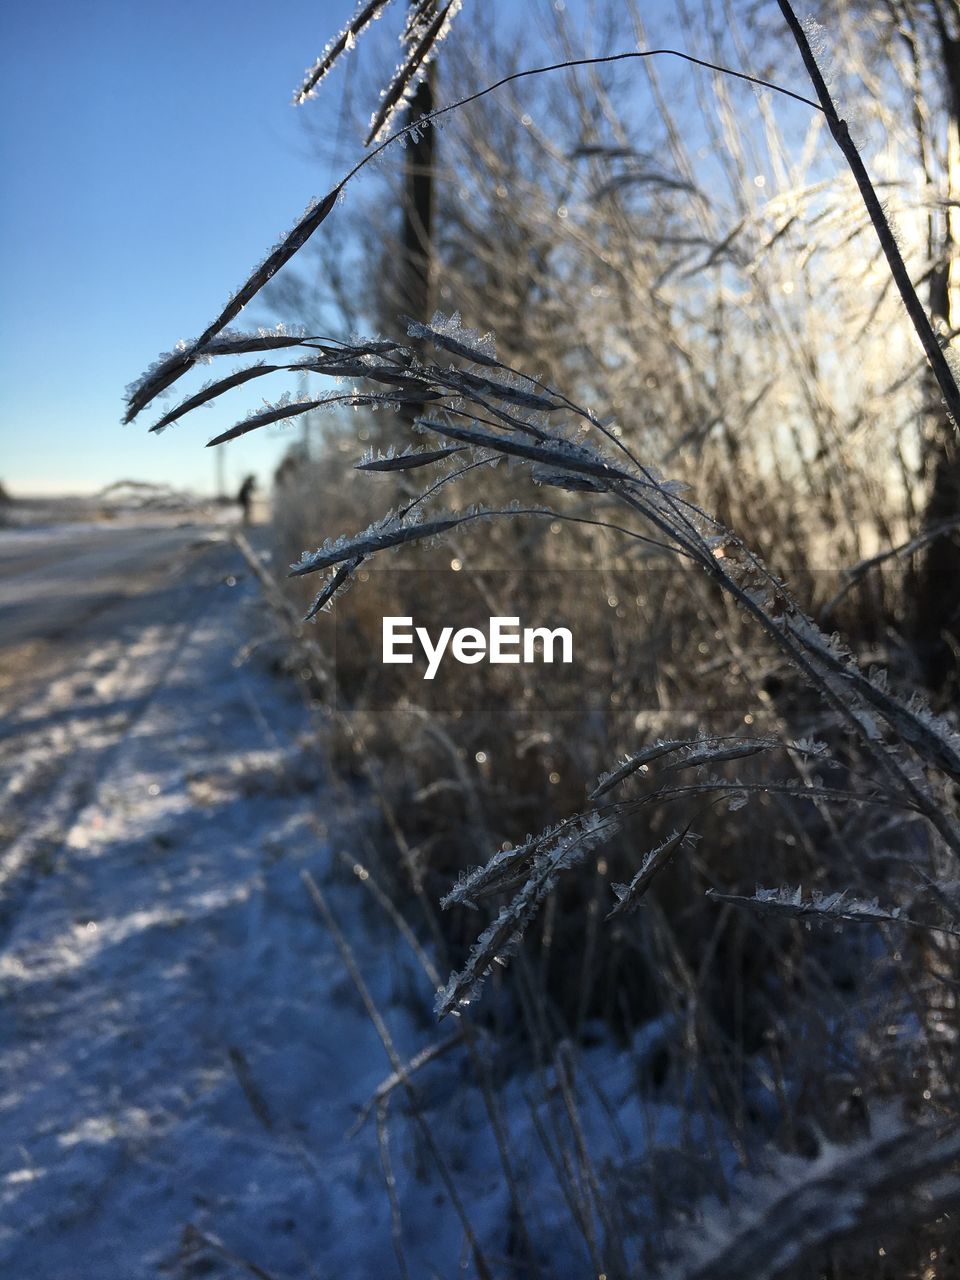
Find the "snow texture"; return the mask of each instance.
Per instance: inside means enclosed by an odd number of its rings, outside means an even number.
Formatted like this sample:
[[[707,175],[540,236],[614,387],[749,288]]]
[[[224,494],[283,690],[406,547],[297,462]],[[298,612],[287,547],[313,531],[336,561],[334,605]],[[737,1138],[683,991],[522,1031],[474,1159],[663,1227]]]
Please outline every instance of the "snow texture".
[[[237,556],[216,530],[128,528],[79,543],[76,531],[46,531],[32,554],[61,559],[71,635],[52,668],[30,671],[4,696],[5,807],[25,824],[4,858],[6,912],[0,943],[0,1275],[61,1280],[266,1274],[278,1280],[334,1275],[350,1280],[398,1274],[374,1119],[356,1126],[391,1067],[331,940],[314,915],[299,874],[307,868],[323,887],[404,1061],[423,1057],[414,1079],[427,1122],[450,1166],[480,1242],[493,1260],[507,1256],[511,1214],[493,1131],[461,1044],[433,1056],[430,1048],[446,1038],[429,1016],[434,987],[337,855],[343,841],[324,766],[310,745],[306,710],[297,692],[247,657],[263,607]],[[574,1143],[552,1072],[497,1077],[496,1092],[543,1272],[559,1279],[589,1274],[589,1259],[537,1130],[570,1151]],[[622,1163],[625,1133],[635,1159],[648,1150],[668,1160],[681,1140],[680,1110],[671,1103],[642,1098],[635,1087],[641,1045],[617,1048],[601,1035],[576,1060],[577,1113],[598,1169]],[[459,1274],[464,1234],[398,1089],[387,1101],[389,1142],[410,1276]],[[0,576],[23,562],[26,540],[0,534]],[[117,604],[103,564],[138,584]],[[83,564],[83,582],[70,577],[69,549]],[[635,1211],[650,1209],[653,1197],[641,1193]]]

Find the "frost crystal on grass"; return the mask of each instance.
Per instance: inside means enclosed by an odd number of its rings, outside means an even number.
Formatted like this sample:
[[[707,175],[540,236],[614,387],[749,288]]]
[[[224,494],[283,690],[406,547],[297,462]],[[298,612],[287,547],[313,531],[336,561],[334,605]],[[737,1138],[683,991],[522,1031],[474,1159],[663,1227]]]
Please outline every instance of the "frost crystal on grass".
[[[425,341],[475,363],[490,367],[497,367],[495,337],[490,333],[481,335],[479,330],[466,329],[462,325],[459,311],[446,318],[442,312],[436,311],[429,325],[408,319],[407,328],[408,336]]]
[[[563,828],[563,823],[547,828],[537,836],[528,833],[524,842],[514,848],[497,850],[484,866],[462,874],[457,883],[441,900],[441,907],[446,909],[454,905],[462,905],[476,910],[480,899],[514,887],[524,879],[534,856],[549,840],[559,835]]]
[[[819,1139],[819,1154],[812,1160],[778,1154],[766,1176],[740,1177],[735,1185],[738,1195],[704,1203],[693,1230],[689,1225],[675,1238],[679,1249],[676,1264],[662,1273],[669,1280],[774,1280],[785,1275],[815,1275],[830,1245],[851,1238],[864,1240],[880,1223],[885,1231],[932,1220],[960,1200],[960,1179],[955,1170],[960,1151],[960,1135],[955,1128],[906,1122],[890,1107],[872,1113],[867,1138],[844,1147]]]
[[[885,908],[880,906],[878,899],[862,899],[851,896],[847,890],[825,894],[815,889],[810,898],[804,899],[801,886],[794,889],[783,887],[766,888],[758,886],[753,896],[744,896],[708,890],[706,895],[714,899],[763,913],[770,912],[797,917],[820,917],[827,920],[863,923],[874,923],[888,921],[906,923],[900,907]]]
[[[658,740],[634,755],[625,757],[617,768],[600,776],[589,798],[595,801],[627,778],[640,770],[646,772],[648,765],[664,756],[686,751],[686,755],[668,767],[679,769],[745,757],[779,745],[775,740],[763,740],[755,739],[741,740],[734,746],[722,748],[719,744],[728,739],[699,739]]]
[[[345,593],[353,583],[353,574],[365,558],[361,555],[339,566],[331,576],[317,595],[304,617],[305,622],[312,621],[322,612],[329,612],[332,608],[334,597]]]
[[[211,401],[224,392],[244,384],[253,379],[279,370],[285,366],[268,365],[261,361],[220,380],[207,380],[196,394],[183,401],[150,427],[151,432],[158,433],[195,408],[208,406]]]
[[[672,860],[684,843],[696,839],[691,835],[689,826],[681,832],[675,831],[657,846],[646,854],[640,868],[628,885],[615,883],[611,886],[618,899],[617,903],[608,914],[607,919],[636,909],[655,878]]]
[[[285,325],[278,325],[274,330],[267,330],[261,327],[256,333],[247,333],[240,330],[226,328],[215,338],[206,343],[202,352],[197,354],[205,361],[217,355],[233,355],[284,348],[300,345],[305,340],[306,332],[302,326],[297,326],[297,332],[291,332]]]
[[[574,492],[603,492],[604,486],[601,481],[585,476],[579,476],[570,472],[556,471],[546,467],[534,466],[530,475],[536,484],[546,486],[555,487]]]
[[[365,145],[382,138],[398,114],[411,101],[417,86],[423,79],[434,55],[436,46],[446,38],[452,23],[462,6],[462,0],[450,0],[435,10],[433,5],[419,7],[414,11],[401,36],[402,43],[408,48],[407,54],[397,67],[388,85],[381,93],[381,104],[372,117]]]
[[[171,352],[161,354],[139,378],[128,384],[125,390],[126,412],[123,420],[124,424],[130,423],[144,407],[181,377],[195,363],[194,344],[181,340]]]
[[[335,39],[328,42],[319,58],[307,72],[301,85],[294,95],[293,101],[295,105],[300,105],[308,99],[314,96],[320,84],[341,55],[355,49],[357,37],[376,19],[380,17],[390,0],[369,0],[369,3],[362,4],[353,18]]]
[[[434,450],[427,450],[408,448],[398,454],[391,445],[386,452],[374,454],[371,449],[365,454],[355,469],[364,471],[387,472],[419,468],[441,460],[462,450],[462,446],[449,446]]]
[[[499,852],[482,868],[463,879],[445,900],[445,904],[456,901],[472,905],[471,896],[491,885],[502,887],[515,881],[513,875],[503,876],[506,871],[518,871],[525,859],[531,859],[522,886],[511,902],[502,908],[494,921],[483,931],[471,950],[464,968],[451,976],[446,986],[437,993],[436,1012],[441,1017],[470,1002],[477,994],[494,963],[504,964],[517,950],[527,927],[535,917],[562,872],[583,861],[588,854],[610,838],[620,829],[615,819],[591,813],[578,816],[513,850]]]
[[[727,746],[706,746],[698,750],[692,750],[672,763],[670,767],[677,770],[698,767],[708,764],[716,764],[749,757],[774,748],[780,745],[775,739],[756,739],[743,741]]]
[[[304,551],[300,561],[289,567],[290,576],[301,576],[360,556],[364,557],[414,541],[432,538],[469,521],[482,518],[491,513],[481,509],[472,508],[445,518],[424,521],[420,509],[412,510],[402,519],[394,513],[371,524],[363,533],[350,537],[342,535],[336,540],[327,539],[322,547],[313,552]]]
[[[478,447],[534,462],[542,462],[566,471],[581,472],[601,477],[609,482],[619,479],[633,480],[632,476],[606,461],[598,451],[557,438],[538,440],[534,442],[514,436],[498,435],[481,429],[460,427],[433,419],[418,419],[418,426],[422,429]]]
[[[283,422],[324,406],[327,401],[323,398],[318,399],[302,398],[294,399],[288,391],[275,403],[265,403],[263,408],[255,411],[233,427],[208,442],[208,447],[229,441],[266,425]]]
[[[336,187],[320,200],[311,200],[302,216],[252,272],[245,283],[231,297],[219,316],[202,334],[196,345],[198,350],[205,349],[243,309],[277,272],[306,242],[334,208],[342,189],[342,185]]]

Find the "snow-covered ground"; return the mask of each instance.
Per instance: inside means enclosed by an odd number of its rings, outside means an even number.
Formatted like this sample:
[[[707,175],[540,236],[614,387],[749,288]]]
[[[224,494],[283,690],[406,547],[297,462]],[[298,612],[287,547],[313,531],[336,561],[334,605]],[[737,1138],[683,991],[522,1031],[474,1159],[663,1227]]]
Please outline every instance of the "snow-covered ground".
[[[0,540],[0,765],[3,771],[0,957],[0,1274],[23,1280],[124,1280],[148,1276],[384,1277],[401,1275],[393,1237],[399,1235],[411,1279],[482,1274],[429,1147],[437,1144],[493,1276],[523,1276],[517,1223],[487,1108],[462,1043],[444,1052],[414,1075],[424,1125],[414,1122],[403,1088],[389,1096],[389,1163],[397,1187],[392,1214],[375,1112],[356,1126],[391,1065],[339,952],[304,889],[304,868],[320,883],[404,1062],[458,1030],[432,1020],[433,986],[410,949],[339,855],[357,856],[311,736],[307,710],[293,681],[271,675],[251,642],[265,625],[265,610],[234,546],[213,528],[137,532],[134,552],[108,540],[93,551],[65,532],[32,568]],[[500,1076],[494,1064],[493,1094],[508,1140],[528,1228],[550,1278],[591,1274],[589,1254],[560,1184],[595,1199],[554,1072]],[[652,1193],[636,1157],[660,1147],[660,1165],[678,1170],[678,1111],[643,1098],[637,1086],[638,1055],[599,1043],[571,1068],[577,1113],[600,1181],[613,1175],[638,1209]],[[35,606],[17,605],[16,575],[34,592]],[[58,626],[51,631],[50,597],[58,604]],[[83,575],[69,571],[85,555]]]

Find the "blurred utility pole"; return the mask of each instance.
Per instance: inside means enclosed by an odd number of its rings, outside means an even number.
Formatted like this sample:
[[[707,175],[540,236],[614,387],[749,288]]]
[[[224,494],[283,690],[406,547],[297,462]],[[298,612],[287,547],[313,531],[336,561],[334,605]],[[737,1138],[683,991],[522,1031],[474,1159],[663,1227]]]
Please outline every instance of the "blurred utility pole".
[[[311,457],[312,424],[316,415],[312,412],[301,415],[300,444],[300,453],[302,462],[308,462]],[[310,388],[307,374],[303,373],[300,378],[299,393],[304,400],[308,397]],[[288,453],[293,451],[288,449]]]
[[[429,320],[434,191],[434,141],[432,128],[426,127],[416,141],[409,141],[405,150],[402,242],[402,298],[408,314],[419,320]],[[423,79],[417,87],[408,109],[406,123],[411,124],[434,109],[435,64],[431,59]],[[411,0],[411,8],[418,1]]]
[[[417,141],[409,139],[404,153],[403,198],[402,214],[400,295],[403,312],[416,320],[427,321],[431,318],[431,283],[433,251],[434,180],[434,130],[429,126],[422,130]],[[410,102],[406,123],[410,124],[432,111],[434,106],[435,63],[432,59]],[[401,416],[410,424],[422,413],[422,406],[414,405],[405,406]],[[427,19],[433,16],[436,6],[432,3],[426,13]],[[410,0],[411,9],[419,0]],[[416,349],[422,344],[412,342]]]
[[[225,496],[225,463],[226,445],[220,445],[214,449],[215,469],[215,487],[216,491],[215,495],[217,499],[223,499]]]

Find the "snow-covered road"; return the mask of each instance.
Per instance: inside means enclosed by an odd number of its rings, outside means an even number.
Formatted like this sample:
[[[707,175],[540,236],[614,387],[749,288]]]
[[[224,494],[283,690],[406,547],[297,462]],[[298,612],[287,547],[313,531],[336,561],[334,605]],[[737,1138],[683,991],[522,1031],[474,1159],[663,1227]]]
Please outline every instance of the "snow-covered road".
[[[120,527],[107,523],[12,531],[0,534],[0,644],[5,652],[20,643],[48,641],[76,633],[87,634],[91,617],[143,589],[142,574],[155,579],[158,572],[177,565],[186,549],[206,534],[202,525],[165,523],[128,523]]]
[[[429,1055],[451,1035],[432,1018],[434,986],[391,922],[342,862],[356,858],[355,830],[340,821],[295,680],[272,676],[253,642],[268,620],[257,587],[222,528],[52,530],[33,542],[22,532],[0,537],[0,1275],[18,1280],[138,1280],[142,1277],[257,1276],[269,1280],[480,1275],[430,1148],[440,1151],[485,1253],[486,1275],[516,1277],[518,1231],[487,1107],[496,1096],[528,1225],[551,1278],[589,1274],[589,1262],[557,1177],[576,1165],[576,1145],[549,1070],[539,1078],[497,1074],[486,1104],[462,1050]],[[671,1143],[678,1113],[636,1094],[637,1057],[598,1041],[580,1060],[579,1121],[599,1162],[624,1158],[638,1136]],[[389,1167],[396,1179],[392,1212],[375,1120],[356,1123],[391,1067],[344,963],[303,888],[304,868],[320,882],[403,1061],[427,1054],[415,1077],[422,1122],[412,1123],[402,1089],[389,1101]],[[402,1239],[408,1270],[399,1270],[394,1239]],[[547,1130],[555,1151],[548,1162],[541,1137]]]
[[[385,1056],[310,908],[298,874],[304,864],[321,874],[328,857],[312,816],[319,804],[320,770],[300,740],[307,721],[295,689],[236,659],[261,608],[235,549],[214,530],[168,529],[63,531],[32,541],[18,534],[0,552],[3,838],[0,934],[0,1274],[26,1280],[72,1280],[243,1273],[232,1252],[278,1277],[389,1274],[394,1264],[375,1142],[343,1140],[361,1105],[388,1071]],[[204,1242],[204,1236],[223,1238],[224,1254]]]

